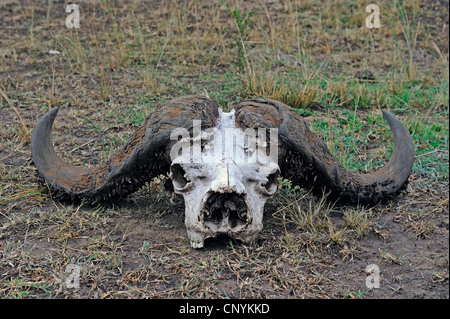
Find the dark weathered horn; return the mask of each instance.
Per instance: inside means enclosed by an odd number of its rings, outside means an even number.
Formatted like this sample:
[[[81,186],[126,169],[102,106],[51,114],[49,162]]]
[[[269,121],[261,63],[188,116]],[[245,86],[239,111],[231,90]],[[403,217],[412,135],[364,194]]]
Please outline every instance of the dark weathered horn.
[[[279,138],[279,164],[283,178],[291,180],[293,184],[312,189],[320,195],[324,191],[330,193],[330,198],[357,203],[375,203],[397,193],[405,184],[410,174],[413,165],[415,152],[411,136],[405,127],[389,112],[383,110],[383,114],[389,125],[393,134],[394,150],[390,160],[385,166],[374,172],[366,174],[361,174],[345,169],[333,156],[323,141],[309,129],[303,118],[290,107],[278,101],[263,99],[244,100],[236,106],[236,124],[242,128],[253,127],[278,128]]]
[[[150,114],[143,125],[132,135],[126,144],[122,147],[106,162],[96,167],[90,168],[76,167],[65,162],[56,154],[51,141],[52,126],[59,109],[54,108],[43,116],[37,124],[32,136],[31,147],[32,159],[39,172],[51,188],[59,195],[68,197],[72,199],[81,199],[94,203],[99,201],[112,199],[127,195],[135,191],[146,182],[159,175],[168,172],[170,168],[170,148],[173,143],[170,139],[171,132],[174,128],[182,127],[192,131],[193,119],[201,120],[202,128],[211,127],[215,125],[218,115],[218,107],[215,101],[201,96],[188,96],[171,100]]]

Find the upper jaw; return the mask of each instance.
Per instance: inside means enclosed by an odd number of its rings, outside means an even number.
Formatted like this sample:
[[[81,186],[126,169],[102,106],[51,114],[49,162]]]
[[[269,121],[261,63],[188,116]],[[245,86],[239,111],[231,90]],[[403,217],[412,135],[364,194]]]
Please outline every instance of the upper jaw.
[[[206,227],[217,233],[223,233],[230,234],[241,231],[251,220],[250,216],[248,213],[248,209],[245,196],[234,192],[228,193],[223,193],[211,192],[208,196],[201,211],[202,213],[201,218]]]
[[[227,235],[235,239],[240,240],[247,244],[251,244],[257,239],[258,235],[262,228],[262,219],[257,216],[262,216],[262,212],[256,213],[248,201],[247,194],[239,194],[235,192],[223,193],[211,192],[210,190],[203,198],[198,207],[195,211],[200,213],[194,215],[194,211],[186,211],[186,226],[189,239],[192,248],[203,248],[205,239],[209,238],[213,238],[223,234]]]

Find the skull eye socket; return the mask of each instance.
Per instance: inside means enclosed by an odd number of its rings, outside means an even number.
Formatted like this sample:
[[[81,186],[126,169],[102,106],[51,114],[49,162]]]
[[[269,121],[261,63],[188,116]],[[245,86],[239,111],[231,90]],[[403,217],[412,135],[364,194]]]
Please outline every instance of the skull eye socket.
[[[181,189],[185,188],[188,183],[190,182],[185,176],[186,173],[184,169],[179,164],[175,164],[171,166],[171,176],[173,183],[174,187],[177,189]]]
[[[278,184],[279,175],[278,171],[268,175],[267,180],[268,180],[266,183],[262,184],[263,188],[267,191],[268,194],[273,194],[276,192]]]

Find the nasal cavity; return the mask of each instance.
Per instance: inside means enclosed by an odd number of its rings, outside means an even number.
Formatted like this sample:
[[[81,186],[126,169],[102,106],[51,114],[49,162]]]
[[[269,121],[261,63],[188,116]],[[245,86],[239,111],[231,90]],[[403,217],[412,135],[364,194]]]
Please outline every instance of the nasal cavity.
[[[230,229],[234,231],[238,230],[247,224],[248,220],[247,212],[247,208],[244,197],[242,195],[235,193],[218,193],[214,192],[208,198],[203,213],[203,219],[206,225],[212,230],[216,231],[223,230],[225,231]]]

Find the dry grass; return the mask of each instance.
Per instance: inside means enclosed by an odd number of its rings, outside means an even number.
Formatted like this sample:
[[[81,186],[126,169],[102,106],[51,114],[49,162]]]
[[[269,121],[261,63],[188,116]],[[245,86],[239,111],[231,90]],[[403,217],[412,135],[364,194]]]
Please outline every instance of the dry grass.
[[[249,94],[256,96],[261,96],[267,98],[281,101],[286,104],[296,108],[308,108],[318,101],[317,94],[319,87],[313,84],[309,84],[299,85],[299,87],[293,87],[287,86],[278,79],[275,75],[270,72],[254,71],[253,70],[248,72],[245,79],[243,81],[243,89]]]

